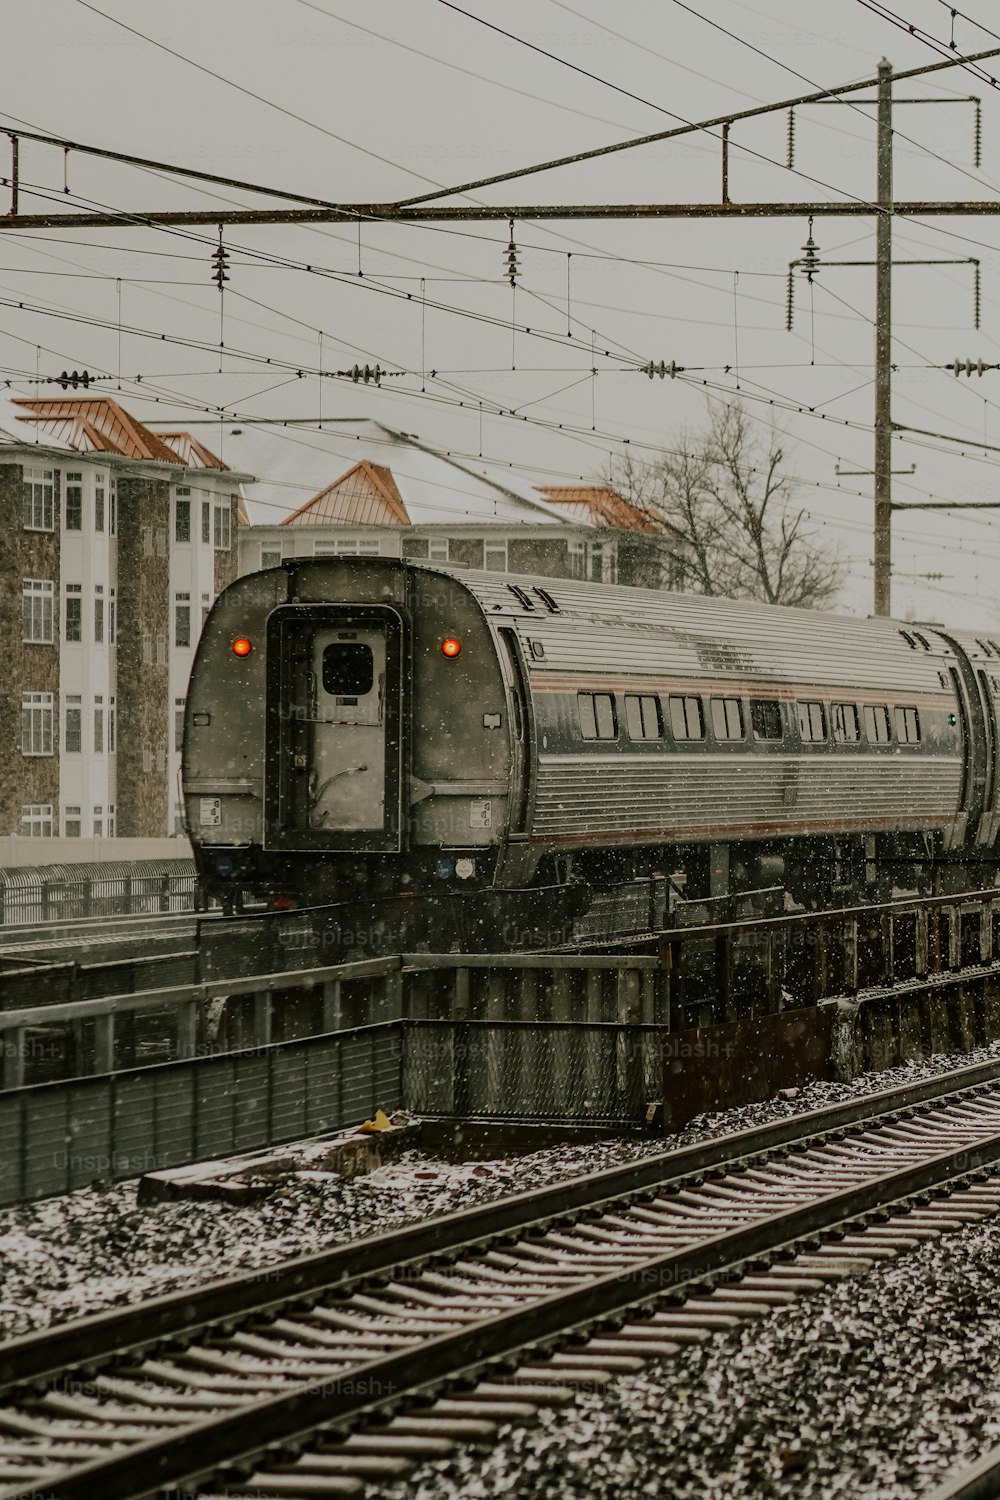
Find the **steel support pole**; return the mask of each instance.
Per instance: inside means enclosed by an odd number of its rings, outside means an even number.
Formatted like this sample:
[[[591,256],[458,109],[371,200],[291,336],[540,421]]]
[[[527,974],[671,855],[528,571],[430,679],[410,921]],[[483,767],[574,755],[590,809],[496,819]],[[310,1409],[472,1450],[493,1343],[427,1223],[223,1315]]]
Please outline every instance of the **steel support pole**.
[[[883,58],[878,67],[877,137],[877,202],[879,210],[876,223],[875,412],[874,467],[874,615],[889,616],[891,603],[891,461],[892,435],[891,410],[891,300],[893,195],[892,180],[892,66]]]

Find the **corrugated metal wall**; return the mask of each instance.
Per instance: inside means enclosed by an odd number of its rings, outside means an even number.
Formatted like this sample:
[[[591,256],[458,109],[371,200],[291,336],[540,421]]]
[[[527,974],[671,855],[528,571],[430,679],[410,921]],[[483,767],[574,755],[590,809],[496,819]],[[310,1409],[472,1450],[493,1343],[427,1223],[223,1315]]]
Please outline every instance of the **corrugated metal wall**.
[[[356,1124],[380,1106],[390,1112],[401,1103],[401,1028],[397,1021],[257,1048],[249,1052],[212,1056],[0,1093],[0,1207],[70,1191],[94,1182],[127,1178],[149,1171],[254,1149]]]

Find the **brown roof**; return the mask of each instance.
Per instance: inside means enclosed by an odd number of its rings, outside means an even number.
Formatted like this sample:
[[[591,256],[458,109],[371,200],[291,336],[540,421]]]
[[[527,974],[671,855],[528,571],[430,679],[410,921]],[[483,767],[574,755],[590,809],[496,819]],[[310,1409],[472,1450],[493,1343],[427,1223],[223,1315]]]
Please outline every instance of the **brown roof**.
[[[407,526],[412,524],[390,468],[362,460],[282,521],[281,525],[384,525]]]
[[[665,519],[631,504],[609,486],[537,486],[538,491],[552,504],[565,508],[577,519],[619,530],[631,531],[647,535],[673,535],[673,529]]]
[[[24,409],[18,420],[39,425],[48,430],[49,435],[77,450],[115,453],[129,458],[165,462],[174,465],[185,462],[176,451],[127,412],[109,396],[58,398],[19,397],[13,399],[15,405]]]
[[[183,431],[164,431],[158,435],[188,468],[198,468],[228,470],[228,466],[210,450],[189,432]]]

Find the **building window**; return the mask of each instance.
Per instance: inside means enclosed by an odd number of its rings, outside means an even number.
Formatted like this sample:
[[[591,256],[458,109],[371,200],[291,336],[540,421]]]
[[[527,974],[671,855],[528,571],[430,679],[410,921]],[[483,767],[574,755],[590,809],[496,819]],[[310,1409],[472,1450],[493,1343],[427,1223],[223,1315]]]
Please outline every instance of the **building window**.
[[[116,741],[116,701],[114,696],[109,698],[108,721],[108,753],[112,754],[116,753],[117,746]]]
[[[175,509],[175,542],[180,543],[191,543],[191,498],[181,498],[190,496],[190,488],[179,488],[176,492]]]
[[[94,612],[94,639],[95,643],[103,644],[104,638],[104,611],[105,603],[103,595],[103,585],[95,585]]]
[[[94,501],[94,523],[96,532],[105,532],[105,502],[106,492],[104,475],[95,478]]]
[[[625,700],[626,723],[629,736],[633,741],[642,740],[656,740],[662,738],[662,725],[658,698],[652,695],[626,695]]]
[[[282,561],[282,550],[280,546],[276,547],[269,547],[262,544],[260,554],[260,566],[262,570],[275,568],[280,566]]]
[[[803,742],[820,742],[826,740],[826,716],[824,704],[817,702],[802,702],[797,705],[798,711],[798,720],[801,738]]]
[[[201,510],[201,539],[202,543],[207,545],[211,543],[211,526],[212,508],[210,502],[206,501],[202,501]]]
[[[155,663],[158,665],[166,665],[167,661],[167,637],[164,635],[157,635],[155,639]]]
[[[64,515],[65,527],[67,531],[82,531],[83,501],[83,473],[79,471],[66,472],[65,504]]]
[[[882,705],[866,705],[863,710],[863,716],[866,736],[869,743],[874,744],[889,743],[891,738],[889,715],[886,707]]]
[[[568,544],[569,577],[583,580],[586,576],[586,547],[584,542],[572,540]]]
[[[54,701],[52,693],[26,692],[21,695],[21,746],[23,755],[38,756],[53,755],[53,733]]]
[[[142,529],[143,555],[149,557],[153,557],[153,528],[145,525]]]
[[[781,740],[783,735],[780,705],[777,701],[767,700],[751,700],[751,724],[755,740]]]
[[[156,527],[154,535],[154,550],[157,557],[165,559],[168,555],[167,530],[165,527]]]
[[[26,467],[23,472],[22,497],[22,521],[25,529],[47,531],[54,530],[54,471],[50,469],[38,469]]]
[[[191,610],[189,593],[176,593],[175,600],[174,638],[176,648],[189,648],[191,644]]]
[[[51,644],[54,640],[54,585],[50,580],[22,579],[22,638],[24,642]]]
[[[203,630],[211,610],[211,596],[207,593],[201,594],[201,627]]]
[[[103,805],[94,805],[93,810],[93,834],[95,838],[99,838],[103,837],[104,831]]]
[[[22,836],[35,837],[53,837],[53,809],[51,804],[30,804],[22,806],[20,829]]]
[[[428,542],[428,556],[430,561],[449,562],[449,538],[430,538]]]
[[[616,739],[617,733],[613,697],[608,694],[578,693],[578,716],[582,736],[585,740],[602,739]]]
[[[78,584],[66,584],[65,611],[65,638],[67,642],[82,642],[82,586]]]
[[[231,547],[231,506],[228,501],[214,506],[214,546],[216,550],[228,551]]]
[[[154,766],[154,759],[153,746],[151,742],[143,742],[142,750],[143,768],[144,775],[152,773]]]
[[[109,481],[108,491],[109,503],[109,531],[111,535],[115,535],[117,530],[117,483],[116,479],[113,475]]]
[[[506,572],[508,567],[507,542],[485,541],[484,546],[484,569],[490,571]]]
[[[701,699],[696,696],[670,696],[669,701],[670,727],[674,740],[702,740],[705,736],[704,717]]]
[[[64,744],[66,753],[80,753],[82,749],[82,695],[67,695],[64,701]]]
[[[116,644],[116,589],[112,587],[110,591],[108,610],[108,639],[110,644]]]
[[[744,739],[742,704],[738,698],[712,698],[711,705],[713,731],[717,741],[735,741]]]
[[[95,754],[104,754],[104,716],[103,695],[96,695],[94,701],[93,732],[93,747]]]
[[[62,825],[63,837],[81,838],[81,806],[64,806]]]
[[[852,704],[833,704],[832,712],[833,736],[835,743],[857,743],[860,738],[860,732],[858,712],[856,705]]]
[[[918,743],[921,737],[918,711],[915,707],[897,707],[894,711],[894,716],[897,742],[902,743]]]
[[[174,751],[181,751],[183,743],[185,698],[175,698],[174,705]]]
[[[106,836],[113,839],[116,835],[116,808],[114,804],[110,804],[107,809]]]

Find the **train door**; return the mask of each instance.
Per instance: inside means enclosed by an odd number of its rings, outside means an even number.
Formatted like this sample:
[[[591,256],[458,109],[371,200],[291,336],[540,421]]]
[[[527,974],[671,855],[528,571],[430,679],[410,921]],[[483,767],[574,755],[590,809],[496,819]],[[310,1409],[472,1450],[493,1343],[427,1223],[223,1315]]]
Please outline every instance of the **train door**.
[[[274,612],[269,628],[269,687],[268,780],[268,846],[288,848],[326,848],[387,851],[399,848],[401,771],[401,620],[394,610],[381,606],[317,606],[286,606]]]
[[[526,823],[530,769],[528,738],[528,712],[524,673],[515,632],[509,628],[502,628],[499,633],[506,651],[500,657],[508,692],[512,718],[511,727],[512,760],[510,777],[511,795],[508,830],[510,834],[517,835],[523,831]]]

